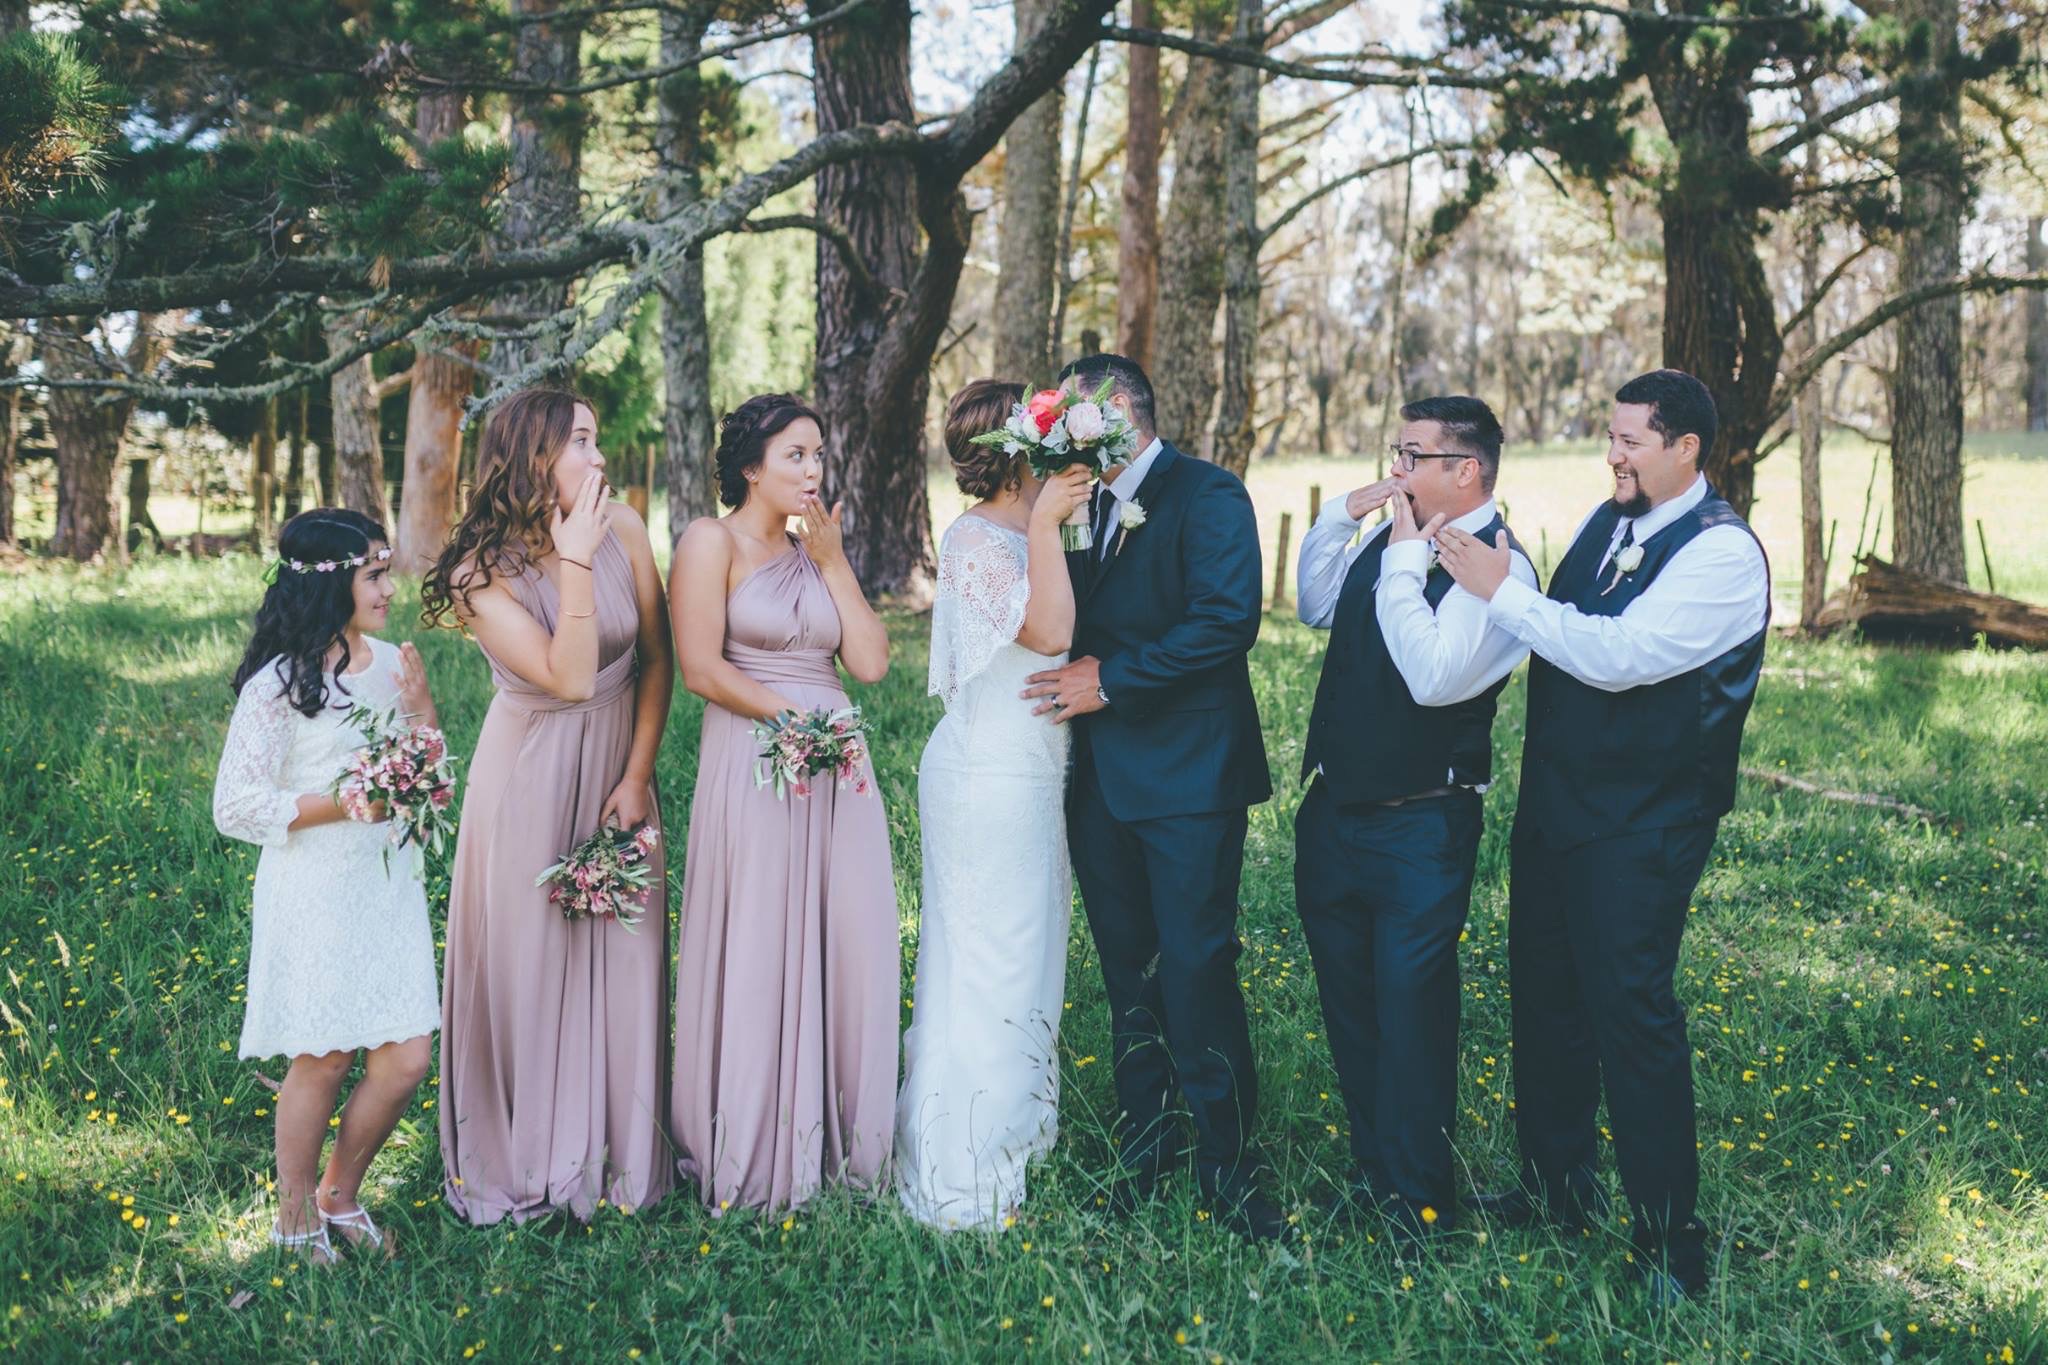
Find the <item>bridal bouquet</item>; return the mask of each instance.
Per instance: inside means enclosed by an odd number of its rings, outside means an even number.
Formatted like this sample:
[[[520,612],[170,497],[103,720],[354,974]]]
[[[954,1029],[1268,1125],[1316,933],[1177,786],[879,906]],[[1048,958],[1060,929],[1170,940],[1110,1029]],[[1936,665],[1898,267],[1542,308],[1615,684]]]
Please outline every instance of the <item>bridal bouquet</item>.
[[[380,803],[386,808],[392,847],[413,843],[438,852],[456,827],[454,759],[449,755],[444,734],[430,725],[406,725],[391,711],[360,704],[351,710],[346,721],[368,737],[368,743],[349,756],[330,793],[351,820],[370,822],[374,817],[373,808]],[[383,855],[388,875],[390,848]]]
[[[851,785],[856,794],[866,794],[870,785],[861,767],[867,758],[866,730],[858,706],[834,711],[818,708],[803,714],[788,710],[771,720],[755,721],[753,730],[761,745],[759,757],[763,764],[757,771],[757,788],[772,785],[779,800],[790,791],[803,798],[811,793],[811,778],[830,774],[842,788]]]
[[[534,885],[548,888],[549,901],[558,906],[566,920],[612,917],[629,932],[635,932],[648,907],[646,895],[654,871],[648,859],[659,843],[659,832],[649,824],[630,834],[609,822],[538,876]]]
[[[973,438],[973,444],[1001,447],[1006,453],[1024,455],[1036,476],[1045,479],[1079,463],[1098,475],[1118,464],[1130,461],[1137,453],[1136,430],[1127,419],[1106,404],[1114,385],[1107,377],[1091,397],[1056,390],[1041,390],[1015,406],[1003,427]],[[1061,527],[1062,549],[1069,551],[1090,549],[1094,541],[1088,506],[1085,502],[1074,510]]]

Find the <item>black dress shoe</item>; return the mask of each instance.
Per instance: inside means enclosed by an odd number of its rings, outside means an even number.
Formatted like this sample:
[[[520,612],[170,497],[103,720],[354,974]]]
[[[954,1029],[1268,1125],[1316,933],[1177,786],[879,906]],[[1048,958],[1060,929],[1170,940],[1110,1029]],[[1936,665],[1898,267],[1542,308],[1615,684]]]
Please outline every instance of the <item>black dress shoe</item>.
[[[1378,1213],[1381,1200],[1376,1188],[1369,1178],[1360,1176],[1355,1178],[1321,1201],[1319,1210],[1332,1220],[1356,1225],[1364,1222]]]
[[[1131,1217],[1155,1198],[1163,1175],[1157,1170],[1126,1171],[1114,1179],[1108,1197],[1108,1206],[1111,1212],[1120,1217]]]
[[[1602,1222],[1607,1211],[1606,1195],[1595,1186],[1567,1188],[1562,1198],[1544,1200],[1520,1185],[1499,1191],[1473,1194],[1466,1201],[1466,1207],[1476,1215],[1490,1222],[1516,1228],[1530,1228],[1545,1218],[1571,1231],[1591,1228]]]
[[[1489,1222],[1515,1228],[1526,1228],[1534,1225],[1542,1216],[1542,1209],[1526,1190],[1517,1185],[1503,1190],[1471,1194],[1466,1201],[1466,1207],[1475,1215]]]
[[[1271,1241],[1280,1239],[1286,1233],[1287,1221],[1280,1208],[1253,1186],[1248,1186],[1234,1194],[1216,1196],[1219,1207],[1218,1221],[1237,1236],[1253,1241]]]

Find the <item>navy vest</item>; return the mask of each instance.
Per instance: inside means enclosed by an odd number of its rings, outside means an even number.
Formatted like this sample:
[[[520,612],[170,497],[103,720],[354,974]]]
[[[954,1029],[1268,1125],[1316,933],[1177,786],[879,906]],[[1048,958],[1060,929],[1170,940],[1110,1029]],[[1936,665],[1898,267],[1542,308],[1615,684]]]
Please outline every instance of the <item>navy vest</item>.
[[[1484,785],[1491,777],[1491,726],[1506,676],[1479,695],[1448,707],[1417,704],[1389,653],[1377,619],[1375,590],[1390,533],[1380,533],[1362,550],[1346,575],[1339,597],[1309,725],[1301,776],[1307,778],[1319,765],[1333,797],[1342,804],[1393,800],[1448,785]],[[1454,584],[1449,572],[1435,566],[1425,576],[1424,596],[1433,611]],[[1488,544],[1505,525],[1497,515],[1477,535]],[[1510,543],[1518,554],[1523,551],[1510,531]]]
[[[1570,848],[1605,836],[1716,820],[1734,805],[1742,729],[1758,683],[1769,618],[1769,601],[1755,634],[1703,666],[1659,683],[1609,693],[1579,681],[1534,654],[1531,659],[1527,730],[1517,818],[1553,847]],[[1616,617],[1644,591],[1678,551],[1711,526],[1736,525],[1755,538],[1747,523],[1710,488],[1701,504],[1641,542],[1642,560],[1633,572],[1617,577],[1615,564],[1600,568],[1621,513],[1610,502],[1596,511],[1556,569],[1547,596],[1590,616]]]

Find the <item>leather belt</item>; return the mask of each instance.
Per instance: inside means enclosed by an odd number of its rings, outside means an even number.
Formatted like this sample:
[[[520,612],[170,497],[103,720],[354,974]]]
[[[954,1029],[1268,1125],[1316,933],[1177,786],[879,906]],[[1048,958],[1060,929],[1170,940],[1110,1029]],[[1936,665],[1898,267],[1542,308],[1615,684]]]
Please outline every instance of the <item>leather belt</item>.
[[[1411,803],[1455,794],[1463,789],[1457,786],[1445,785],[1397,798],[1369,803],[1380,807],[1397,807]]]

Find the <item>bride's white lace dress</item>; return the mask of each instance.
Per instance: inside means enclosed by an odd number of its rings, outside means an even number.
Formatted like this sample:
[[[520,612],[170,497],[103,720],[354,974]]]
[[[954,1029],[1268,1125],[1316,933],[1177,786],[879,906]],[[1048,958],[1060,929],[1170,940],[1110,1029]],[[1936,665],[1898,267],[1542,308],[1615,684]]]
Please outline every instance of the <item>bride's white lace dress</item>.
[[[933,610],[929,691],[945,700],[946,712],[924,750],[918,775],[923,845],[923,900],[912,1021],[905,1038],[905,1076],[896,1115],[897,1178],[902,1203],[920,1221],[943,1227],[970,1227],[997,1220],[1024,1200],[1027,1163],[1056,1140],[1058,1035],[1072,897],[1063,800],[1068,736],[1019,696],[1029,674],[1065,663],[1017,644],[1029,593],[1025,537],[971,513],[956,521],[942,538],[937,596]]]

